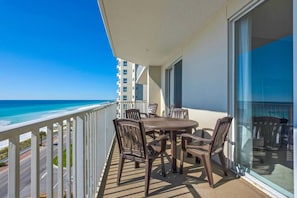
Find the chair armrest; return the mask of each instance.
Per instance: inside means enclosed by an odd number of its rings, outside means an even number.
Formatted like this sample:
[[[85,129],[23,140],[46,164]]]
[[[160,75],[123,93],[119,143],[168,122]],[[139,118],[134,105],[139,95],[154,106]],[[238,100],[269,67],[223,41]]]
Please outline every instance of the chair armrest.
[[[190,138],[195,140],[204,142],[209,143],[211,143],[212,140],[210,139],[203,138],[190,134],[184,133],[182,134],[181,135],[182,139],[185,138]]]
[[[160,149],[159,153],[162,153],[166,151],[166,140],[168,139],[167,135],[162,135],[152,141],[148,143],[147,142],[147,147],[148,149],[154,147],[152,146],[156,146],[158,143],[160,147]]]
[[[162,135],[158,137],[152,141],[146,144],[149,145],[153,145],[162,141],[166,141],[168,138],[168,136],[166,135]]]

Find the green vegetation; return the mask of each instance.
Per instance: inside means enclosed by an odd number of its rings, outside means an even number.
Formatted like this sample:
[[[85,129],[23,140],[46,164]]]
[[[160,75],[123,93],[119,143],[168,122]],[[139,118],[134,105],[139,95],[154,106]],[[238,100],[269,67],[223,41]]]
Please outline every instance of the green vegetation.
[[[66,149],[63,150],[63,156],[62,154],[63,158],[63,167],[66,167]],[[72,143],[70,146],[70,166],[72,166]],[[58,156],[56,156],[53,160],[53,164],[57,166],[58,166]]]
[[[8,147],[6,147],[0,150],[0,160],[5,159],[8,155]]]
[[[8,147],[4,147],[4,148],[0,150],[0,160],[4,159],[8,157]],[[27,139],[29,140],[26,140],[20,143],[20,150],[22,150],[26,148],[31,146],[31,139]]]

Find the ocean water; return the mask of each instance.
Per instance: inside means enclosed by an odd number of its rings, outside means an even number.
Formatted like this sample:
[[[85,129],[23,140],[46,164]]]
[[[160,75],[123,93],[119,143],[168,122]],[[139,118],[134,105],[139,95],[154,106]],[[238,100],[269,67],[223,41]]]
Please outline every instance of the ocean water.
[[[0,126],[4,126],[6,125],[18,123],[31,120],[36,119],[47,116],[57,113],[74,110],[80,108],[87,106],[101,104],[111,101],[107,100],[0,100]]]
[[[0,129],[8,125],[19,123],[36,119],[49,116],[55,114],[61,113],[78,109],[83,108],[89,106],[98,105],[110,102],[113,102],[110,100],[0,100]],[[20,137],[21,141],[30,138],[31,134],[29,133],[23,135]],[[7,141],[0,141],[0,149],[7,145]]]

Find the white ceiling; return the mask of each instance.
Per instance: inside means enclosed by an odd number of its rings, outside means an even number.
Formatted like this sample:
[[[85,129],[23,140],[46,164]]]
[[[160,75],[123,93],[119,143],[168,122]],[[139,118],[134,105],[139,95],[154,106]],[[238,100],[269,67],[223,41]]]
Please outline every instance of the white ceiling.
[[[98,0],[100,9],[104,22],[106,30],[114,56],[136,63],[143,65],[162,65],[174,54],[199,31],[199,30],[216,12],[220,8],[229,0]]]

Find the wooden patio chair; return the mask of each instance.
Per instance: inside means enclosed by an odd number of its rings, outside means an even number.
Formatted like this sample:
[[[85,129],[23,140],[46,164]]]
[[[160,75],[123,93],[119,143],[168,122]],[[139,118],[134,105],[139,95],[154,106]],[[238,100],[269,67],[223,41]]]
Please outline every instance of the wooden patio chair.
[[[188,120],[189,118],[189,116],[188,109],[178,108],[172,108],[170,112],[170,116],[168,117],[182,119]],[[179,134],[187,132],[187,133],[191,133],[191,131],[181,130],[176,132],[179,136]]]
[[[140,112],[141,118],[145,118],[156,117],[157,115],[156,111],[157,113],[158,104],[156,103],[151,103],[153,104],[148,104],[147,110],[146,114],[145,112]]]
[[[174,118],[185,119],[189,119],[189,116],[188,109],[178,108],[172,108],[170,113],[169,117]]]
[[[211,157],[218,154],[222,165],[225,176],[227,176],[227,172],[224,153],[223,151],[224,147],[225,139],[229,130],[233,117],[223,117],[225,118],[218,119],[211,138],[209,139],[199,137],[194,135],[188,134],[181,134],[182,140],[182,150],[180,156],[180,172],[182,175],[183,171],[184,152],[190,153],[193,156],[198,158],[202,160],[208,179],[209,185],[214,188],[212,172],[211,161]]]
[[[281,142],[282,131],[282,127],[287,124],[288,120],[275,117],[265,116],[257,116],[259,117],[254,117],[252,118],[253,122],[253,148],[260,149],[277,149],[281,146],[282,140]]]
[[[127,109],[126,111],[125,109],[126,118],[129,119],[137,120],[141,120],[141,116],[140,111],[139,109]]]
[[[152,103],[148,105],[147,114],[148,117],[153,117],[157,116],[157,114],[158,104],[156,103]]]
[[[139,109],[127,109],[125,112],[127,120],[128,119],[136,120],[138,121],[142,119],[141,113]],[[155,134],[157,131],[152,130],[150,131],[146,131],[146,135],[148,135],[154,139],[155,139]]]
[[[113,120],[115,128],[119,149],[120,154],[117,180],[117,184],[120,185],[121,176],[125,159],[127,159],[135,162],[135,165],[141,163],[145,163],[145,196],[148,195],[152,165],[153,161],[159,156],[161,157],[162,170],[162,174],[165,178],[165,170],[164,161],[163,157],[166,149],[166,144],[167,136],[164,135],[159,137],[151,142],[147,143],[144,128],[143,122],[134,120],[126,119],[116,119]]]

